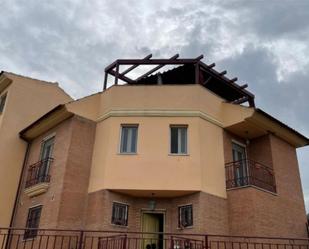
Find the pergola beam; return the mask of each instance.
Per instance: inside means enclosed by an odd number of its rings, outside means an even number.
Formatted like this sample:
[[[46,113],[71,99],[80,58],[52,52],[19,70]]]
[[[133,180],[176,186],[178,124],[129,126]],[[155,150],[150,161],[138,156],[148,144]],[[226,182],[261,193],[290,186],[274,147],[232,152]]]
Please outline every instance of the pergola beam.
[[[172,64],[176,65],[181,64],[192,64],[197,63],[200,59],[200,57],[195,58],[197,59],[173,59],[175,60],[167,59],[152,59],[144,61],[140,60],[124,59],[120,59],[106,68],[108,70],[115,67],[117,63],[120,65],[137,65],[141,64],[146,65],[151,65],[168,64]]]
[[[212,78],[212,76],[209,76],[207,80],[204,82],[203,81],[203,85],[205,85],[210,82],[210,81]]]
[[[213,63],[209,65],[204,64],[207,66],[205,67],[212,68],[216,66],[216,65],[217,64]]]
[[[161,64],[155,67],[149,71],[145,73],[136,79],[135,81],[138,81],[143,78],[153,73],[161,68],[167,64],[172,64],[170,63],[163,63],[165,64]],[[168,61],[172,62],[173,61],[179,57],[179,54],[175,54],[174,56],[167,60]]]
[[[128,73],[140,65],[137,64],[135,65],[134,65],[130,67],[121,73],[122,77],[123,76]],[[152,54],[150,54],[148,55],[141,60],[143,60],[143,64],[146,60],[149,60],[152,56]]]
[[[118,78],[122,80],[132,84],[136,82],[135,81],[127,77],[120,74],[118,74]],[[114,76],[115,78],[117,74],[116,73],[114,70],[110,70],[108,73]]]
[[[245,84],[239,87],[242,89],[244,89],[248,87],[248,84]]]

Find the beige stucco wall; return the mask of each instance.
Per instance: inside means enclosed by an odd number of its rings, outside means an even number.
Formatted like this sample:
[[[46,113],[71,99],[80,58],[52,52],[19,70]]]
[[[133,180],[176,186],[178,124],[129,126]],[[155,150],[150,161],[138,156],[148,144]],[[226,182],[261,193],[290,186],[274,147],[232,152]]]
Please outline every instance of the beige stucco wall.
[[[9,226],[19,180],[21,170],[26,150],[26,143],[19,138],[19,132],[21,130],[57,105],[72,100],[69,96],[55,84],[45,83],[39,81],[10,74],[5,75],[14,81],[7,87],[8,95],[4,113],[2,113],[2,119],[0,129],[0,198],[0,226],[4,227]]]
[[[100,92],[75,101],[73,101],[67,104],[66,105],[67,110],[78,115],[91,120],[96,121],[99,116],[100,105],[101,97],[102,93]]]
[[[160,196],[168,196],[180,191],[184,193],[192,191],[203,191],[222,197],[226,196],[224,173],[223,141],[221,124],[222,116],[222,100],[199,85],[179,85],[175,86],[120,86],[111,88],[101,95],[101,103],[97,127],[89,188],[89,193],[103,189],[126,190],[144,190],[150,195],[154,193]],[[188,155],[182,156],[169,155],[170,143],[170,124],[188,124]],[[122,124],[138,124],[138,142],[136,155],[119,155],[120,128]]]

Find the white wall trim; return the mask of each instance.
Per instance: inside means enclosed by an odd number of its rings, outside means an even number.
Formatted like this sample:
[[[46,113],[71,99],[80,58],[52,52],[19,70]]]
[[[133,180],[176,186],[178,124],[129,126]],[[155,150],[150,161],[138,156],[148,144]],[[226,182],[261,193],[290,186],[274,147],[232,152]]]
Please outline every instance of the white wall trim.
[[[125,109],[119,109],[115,110],[111,110],[106,113],[97,119],[97,122],[101,122],[111,117],[198,117],[203,119],[213,124],[222,128],[223,128],[223,126],[222,122],[203,112],[195,110],[139,110],[129,109],[131,110]]]

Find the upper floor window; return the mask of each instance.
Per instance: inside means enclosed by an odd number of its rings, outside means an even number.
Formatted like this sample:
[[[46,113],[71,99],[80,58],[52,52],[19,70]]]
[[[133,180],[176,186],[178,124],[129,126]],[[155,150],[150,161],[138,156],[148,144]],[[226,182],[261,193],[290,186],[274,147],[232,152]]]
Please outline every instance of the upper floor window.
[[[170,137],[171,145],[170,152],[173,154],[187,154],[187,126],[172,126],[170,127],[170,131],[171,139]]]
[[[5,95],[0,96],[0,114],[3,112],[7,96],[7,93],[3,94]]]
[[[27,188],[40,183],[46,183],[50,181],[49,169],[53,160],[52,155],[53,148],[54,144],[54,136],[47,138],[43,140],[41,147],[41,149],[39,161],[34,164],[30,165],[28,170],[28,174],[25,187]]]
[[[180,206],[178,210],[179,222],[179,227],[182,228],[193,226],[193,210],[192,205],[186,205],[184,206]]]
[[[25,239],[33,238],[37,236],[37,230],[36,230],[39,226],[40,219],[42,208],[42,206],[35,206],[37,207],[30,208],[28,212],[28,215],[26,223],[26,228],[32,228],[28,230],[25,230],[24,236],[24,240]]]
[[[41,163],[41,166],[38,173],[39,173],[39,178],[43,178],[41,179],[42,181],[40,182],[44,182],[45,177],[48,176],[49,172],[50,165],[52,160],[52,155],[54,143],[54,137],[51,137],[43,141],[41,149],[40,159]]]
[[[112,224],[124,226],[127,226],[128,224],[128,205],[120,203],[113,202],[112,217]]]
[[[52,157],[52,153],[54,144],[54,136],[50,137],[49,137],[43,140],[41,148],[40,159],[41,160],[47,159]]]
[[[136,125],[122,125],[121,128],[121,136],[120,153],[124,153],[133,154],[137,152],[137,136],[138,126]]]

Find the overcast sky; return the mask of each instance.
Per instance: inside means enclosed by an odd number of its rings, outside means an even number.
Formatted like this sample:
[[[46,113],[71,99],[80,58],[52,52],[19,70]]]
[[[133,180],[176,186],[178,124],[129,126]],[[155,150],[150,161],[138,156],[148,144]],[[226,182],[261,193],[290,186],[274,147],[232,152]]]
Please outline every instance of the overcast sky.
[[[182,57],[195,57],[204,53],[206,63],[216,62],[217,70],[227,70],[229,77],[238,77],[240,84],[249,83],[249,90],[256,94],[256,105],[304,134],[309,136],[309,17],[309,0],[257,0],[179,1],[158,0],[148,1],[93,0],[89,1],[75,0],[40,1],[28,0],[0,0],[0,69],[52,81],[58,81],[63,88],[74,97],[80,97],[102,90],[104,67],[117,58],[141,58],[151,53],[156,57],[167,58],[178,52]],[[301,174],[307,208],[309,212],[309,148],[301,148],[298,152]]]

